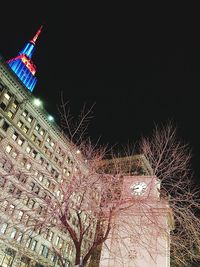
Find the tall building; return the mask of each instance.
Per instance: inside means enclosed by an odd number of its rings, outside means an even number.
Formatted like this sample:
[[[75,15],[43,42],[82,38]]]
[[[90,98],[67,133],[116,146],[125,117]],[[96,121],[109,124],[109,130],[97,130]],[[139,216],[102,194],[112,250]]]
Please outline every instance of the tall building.
[[[24,47],[19,53],[18,56],[7,61],[9,65],[14,72],[17,76],[28,89],[32,92],[36,84],[37,80],[35,76],[36,72],[36,67],[32,61],[31,59],[33,54],[35,50],[35,45],[38,38],[41,32],[42,28],[42,26],[41,26],[35,35]]]
[[[73,171],[77,171],[81,168],[79,151],[71,145],[67,138],[53,120],[51,116],[40,105],[41,103],[31,93],[36,83],[35,73],[37,69],[31,60],[35,47],[36,41],[41,31],[41,27],[34,37],[24,48],[17,57],[6,61],[0,56],[0,169],[0,266],[4,267],[11,266],[15,267],[19,266],[23,267],[30,266],[40,267],[45,266],[60,266],[56,256],[52,249],[52,245],[62,251],[66,261],[66,266],[72,266],[74,259],[73,245],[69,237],[66,233],[55,227],[45,233],[37,233],[32,237],[24,232],[24,226],[28,226],[35,219],[37,214],[42,212],[42,205],[32,197],[20,196],[27,187],[39,196],[44,196],[45,190],[60,197],[59,185],[62,181],[63,177],[69,178]],[[18,198],[22,199],[21,210],[16,203]],[[25,212],[27,206],[29,211]],[[21,176],[19,170],[22,170]],[[27,176],[23,174],[27,172]],[[9,175],[9,179],[5,178]],[[29,212],[33,209],[33,213]]]
[[[54,267],[61,266],[55,251],[62,253],[66,267],[74,267],[75,259],[75,247],[66,230],[59,226],[58,221],[53,222],[54,226],[50,228],[47,223],[38,228],[33,228],[35,221],[40,222],[40,218],[46,211],[42,199],[48,200],[49,197],[62,200],[63,196],[60,190],[64,178],[69,182],[74,173],[81,174],[86,174],[89,166],[82,157],[80,151],[68,139],[59,127],[41,105],[40,101],[33,96],[32,92],[37,81],[35,76],[36,68],[32,60],[36,42],[41,32],[41,26],[35,36],[26,44],[17,57],[6,61],[0,55],[0,267]],[[123,166],[121,171],[124,175],[117,188],[117,197],[125,195],[126,204],[136,201],[138,205],[126,210],[127,212],[115,217],[114,226],[106,243],[94,253],[89,266],[96,267],[134,267],[158,267],[169,266],[169,226],[168,221],[170,210],[166,202],[161,200],[158,190],[159,183],[156,177],[152,176],[151,168],[145,158],[139,157],[143,164],[131,166],[123,159],[119,159]],[[146,244],[146,251],[142,245],[135,249],[130,238],[124,235],[123,223],[129,221],[135,222],[131,226],[136,225],[145,214],[149,219],[153,209],[153,217],[158,216],[158,227],[163,225],[165,239],[162,232],[159,233],[159,237],[154,240],[149,240],[152,236],[149,231],[153,231],[152,226],[148,228],[149,222],[143,227],[140,223],[141,229],[134,229],[141,236],[140,241]],[[83,251],[89,248],[97,232],[94,231],[102,222],[92,218],[93,226],[87,234],[82,243]],[[101,199],[97,186],[89,196],[92,206],[99,207]],[[138,206],[143,200],[149,200],[146,211],[141,212],[141,206]],[[72,212],[67,219],[71,221],[76,232],[77,222]],[[106,161],[107,170],[104,172],[113,175],[112,167],[113,163]],[[75,195],[73,201],[75,206],[80,200],[80,196]],[[160,246],[160,250],[152,250],[150,254],[146,253],[152,247]],[[82,213],[84,224],[88,223],[87,214]],[[126,245],[122,247],[118,238],[120,234]],[[104,229],[102,223],[99,234]],[[130,159],[134,164],[139,161]],[[130,250],[123,250],[128,246]],[[133,233],[133,228],[128,230]],[[89,175],[86,179],[92,179]],[[120,200],[114,198],[114,202]],[[51,217],[54,221],[54,213]],[[109,248],[109,253],[105,248]],[[53,200],[49,203],[54,204]],[[78,209],[78,217],[80,218]]]

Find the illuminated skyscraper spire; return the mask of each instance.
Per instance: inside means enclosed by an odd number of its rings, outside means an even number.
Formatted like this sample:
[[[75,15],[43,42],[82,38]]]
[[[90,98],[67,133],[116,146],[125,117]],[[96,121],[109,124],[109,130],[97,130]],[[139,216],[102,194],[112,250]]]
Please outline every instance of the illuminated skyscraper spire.
[[[43,27],[43,25],[41,25],[41,26],[33,38],[30,42],[32,42],[34,45],[35,43],[38,38],[38,37],[40,34]]]
[[[37,81],[36,77],[35,76],[36,71],[36,67],[31,60],[33,53],[35,50],[35,44],[37,39],[41,32],[43,26],[41,26],[38,30],[34,37],[26,44],[24,48],[20,51],[18,56],[7,61],[7,62],[12,69],[18,77],[24,84],[28,89],[28,90],[32,92]]]

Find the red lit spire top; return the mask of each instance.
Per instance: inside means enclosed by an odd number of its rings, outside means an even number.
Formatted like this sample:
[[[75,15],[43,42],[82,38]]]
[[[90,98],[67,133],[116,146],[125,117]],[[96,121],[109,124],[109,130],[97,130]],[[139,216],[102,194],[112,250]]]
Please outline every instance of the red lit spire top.
[[[33,38],[30,42],[34,44],[35,44],[35,43],[37,39],[40,34],[43,27],[43,25],[41,25],[41,26]]]

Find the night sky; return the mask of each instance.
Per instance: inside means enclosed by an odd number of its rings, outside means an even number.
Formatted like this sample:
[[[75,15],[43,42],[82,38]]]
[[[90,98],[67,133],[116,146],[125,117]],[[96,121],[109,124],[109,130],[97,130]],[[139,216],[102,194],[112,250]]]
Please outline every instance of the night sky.
[[[37,75],[38,81],[33,94],[43,100],[46,110],[58,119],[57,107],[59,106],[61,92],[63,92],[64,100],[68,101],[72,114],[77,117],[83,105],[90,107],[94,104],[93,111],[88,133],[94,142],[100,137],[100,144],[106,144],[119,146],[136,142],[142,135],[147,136],[151,134],[155,124],[164,124],[170,120],[177,126],[179,138],[189,144],[193,152],[193,167],[197,180],[200,173],[199,163],[200,157],[199,99],[198,93],[200,86],[200,63],[199,23],[194,7],[191,13],[179,7],[162,7],[158,10],[147,6],[140,7],[116,6],[89,6],[77,4],[77,6],[56,7],[49,9],[32,8],[17,12],[11,10],[1,17],[1,23],[0,52],[6,60],[16,56],[23,47],[27,41],[31,39],[42,23],[44,25],[43,30],[37,42],[36,50],[32,59],[37,67]]]

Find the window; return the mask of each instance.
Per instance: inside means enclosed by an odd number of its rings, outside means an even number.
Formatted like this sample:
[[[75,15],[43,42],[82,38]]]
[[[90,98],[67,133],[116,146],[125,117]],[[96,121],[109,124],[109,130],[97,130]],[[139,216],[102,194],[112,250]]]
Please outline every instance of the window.
[[[44,246],[46,245],[41,245],[41,247],[39,253],[41,255],[45,257],[46,259],[48,256],[49,251],[48,247]]]
[[[9,145],[7,145],[5,151],[8,153],[10,153],[13,147]]]
[[[0,92],[2,92],[4,87],[2,83],[0,83]]]
[[[1,225],[0,233],[4,234],[6,231],[8,227],[8,223],[3,223],[2,227]]]
[[[38,179],[41,183],[42,181],[44,177],[44,175],[43,174],[39,174]]]
[[[24,117],[27,117],[28,113],[27,109],[26,111],[25,109],[22,113],[23,118]]]
[[[27,133],[29,129],[28,127],[24,126],[23,131],[25,133]]]
[[[42,136],[44,135],[44,130],[40,130],[39,134]]]
[[[56,238],[55,244],[57,247],[60,241],[60,237],[58,235]]]
[[[40,125],[38,123],[35,127],[36,131],[39,131],[40,127]]]
[[[48,230],[47,238],[49,242],[50,241],[51,242],[53,238],[54,234],[55,233],[50,230]]]
[[[27,248],[30,246],[32,239],[33,238],[29,237],[25,245]]]
[[[16,132],[14,132],[12,136],[12,138],[14,141],[18,138],[19,134]]]
[[[37,245],[37,241],[35,240],[34,239],[31,243],[30,248],[31,250],[35,251]]]
[[[17,108],[19,104],[18,101],[15,100],[12,104],[12,106],[14,109],[18,109]]]
[[[11,94],[7,92],[5,94],[4,92],[4,97],[8,100],[10,100],[11,96]]]
[[[21,127],[22,129],[23,123],[22,121],[18,121],[17,125],[20,129]]]
[[[22,232],[18,232],[18,234],[16,240],[17,242],[21,242],[23,237],[23,233]]]
[[[37,140],[36,139],[36,135],[32,134],[31,139],[33,141]]]
[[[37,146],[40,146],[41,145],[41,141],[38,139],[37,138],[35,142]]]
[[[46,178],[46,183],[45,184],[47,188],[50,186],[50,181],[47,179]]]
[[[33,121],[33,117],[30,115],[27,120],[29,120],[27,121],[31,123]]]
[[[2,125],[2,129],[5,131],[7,131],[9,127],[9,125],[5,120]]]
[[[19,199],[22,193],[23,192],[19,189],[17,189],[16,192],[16,197]]]
[[[8,214],[11,215],[13,214],[15,207],[13,204],[10,204],[8,211]]]
[[[18,138],[17,142],[19,146],[22,146],[24,142],[24,140],[20,138]]]
[[[50,136],[49,138],[48,136],[46,141],[49,143],[50,143],[50,139],[51,141]]]
[[[29,146],[26,147],[26,152],[29,153],[30,153],[31,149],[31,147]]]
[[[1,102],[0,104],[0,108],[5,111],[5,110],[7,106],[4,102]]]
[[[30,170],[32,166],[31,163],[27,163],[26,165],[26,169],[29,170]]]
[[[11,155],[14,159],[16,159],[18,155],[19,154],[15,151],[13,151]]]
[[[34,159],[35,157],[36,159],[37,153],[34,149],[31,154],[31,155]]]
[[[53,141],[50,143],[51,147],[54,147],[55,143]]]
[[[8,201],[6,200],[4,200],[0,207],[2,211],[5,211],[6,210],[8,205]]]
[[[13,228],[10,235],[10,238],[13,239],[15,238],[17,231],[17,229],[15,228]]]
[[[10,193],[14,193],[14,192],[16,188],[14,184],[10,184],[9,188],[8,189],[9,194]]]
[[[17,217],[17,218],[20,222],[22,218],[24,213],[23,211],[19,211]]]
[[[14,114],[13,112],[9,110],[7,113],[7,114],[9,118],[13,118]]]
[[[33,199],[29,199],[28,198],[27,205],[29,208],[33,208],[35,204],[35,201]]]

